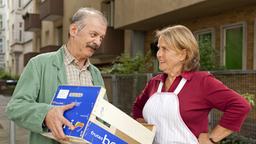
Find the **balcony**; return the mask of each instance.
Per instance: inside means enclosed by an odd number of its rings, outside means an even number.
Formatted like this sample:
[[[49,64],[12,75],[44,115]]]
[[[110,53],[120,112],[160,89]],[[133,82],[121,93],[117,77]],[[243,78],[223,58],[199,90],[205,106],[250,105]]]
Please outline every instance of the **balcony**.
[[[24,66],[26,66],[26,65],[31,58],[36,56],[37,55],[41,53],[35,52],[29,52],[25,54],[24,55]]]
[[[63,14],[63,0],[46,0],[42,2],[40,6],[40,19],[42,20],[51,21],[55,21],[61,18],[62,18]]]
[[[10,53],[22,53],[23,51],[22,43],[17,41],[13,41],[11,45],[10,46]]]
[[[171,25],[179,23],[198,19],[200,17],[206,17],[220,14],[233,9],[244,7],[244,6],[255,5],[256,1],[254,0],[166,0],[156,1],[158,0],[148,2],[148,0],[129,0],[129,2],[126,0],[115,0],[115,12],[119,12],[115,16],[115,28],[129,29],[136,30],[141,30],[146,31],[160,28],[164,26]]]
[[[40,53],[44,53],[48,52],[57,51],[61,46],[52,45],[48,45],[40,48]]]
[[[25,22],[24,26],[24,30],[26,31],[30,31],[35,32],[40,30],[41,29],[41,25],[40,14],[34,14],[26,13],[24,16],[23,14],[24,24]]]

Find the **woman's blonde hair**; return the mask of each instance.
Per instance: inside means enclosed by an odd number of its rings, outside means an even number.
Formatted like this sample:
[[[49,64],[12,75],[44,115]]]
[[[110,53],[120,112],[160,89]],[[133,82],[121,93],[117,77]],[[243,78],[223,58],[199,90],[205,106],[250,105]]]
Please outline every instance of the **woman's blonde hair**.
[[[184,61],[184,65],[182,71],[195,71],[199,69],[200,64],[199,62],[200,58],[198,45],[196,40],[194,36],[190,30],[186,27],[182,25],[174,25],[176,26],[167,27],[161,30],[156,32],[156,38],[159,40],[160,37],[164,39],[167,43],[169,45],[175,49],[175,50],[180,51],[185,49],[187,54],[185,59]]]

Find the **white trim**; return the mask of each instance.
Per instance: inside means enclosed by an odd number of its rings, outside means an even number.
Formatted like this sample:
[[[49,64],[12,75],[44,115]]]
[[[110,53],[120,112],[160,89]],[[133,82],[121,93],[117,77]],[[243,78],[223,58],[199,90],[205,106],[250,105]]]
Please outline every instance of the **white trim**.
[[[174,93],[177,97],[179,93],[184,86],[187,80],[184,78],[182,78],[180,82],[176,88],[173,93]]]
[[[211,33],[212,35],[212,40],[211,38],[212,43],[212,47],[215,49],[216,38],[215,37],[215,29],[213,28],[208,28],[199,30],[193,32],[195,36],[195,37],[197,40],[198,42],[199,36],[200,35],[208,33]]]
[[[163,82],[161,81],[159,84],[157,91],[159,94],[162,90]]]
[[[242,57],[242,70],[246,70],[247,61],[246,57],[247,59],[247,25],[245,21],[240,22],[231,24],[223,25],[220,27],[221,31],[220,42],[220,64],[223,66],[225,66],[225,50],[226,40],[225,42],[226,38],[226,30],[234,28],[242,27],[243,29],[243,40]]]

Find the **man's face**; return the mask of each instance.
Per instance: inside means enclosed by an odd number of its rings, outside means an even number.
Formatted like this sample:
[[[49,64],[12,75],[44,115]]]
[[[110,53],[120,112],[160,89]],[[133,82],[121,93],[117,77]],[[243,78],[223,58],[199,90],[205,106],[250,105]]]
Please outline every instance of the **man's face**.
[[[87,58],[91,57],[94,53],[100,46],[102,42],[106,32],[107,27],[106,25],[101,19],[92,17],[89,17],[86,19],[85,26],[81,29],[79,31],[77,25],[75,25],[77,29],[76,30],[73,34],[73,42],[76,53],[74,54],[76,55],[75,57],[83,58]],[[72,32],[72,27],[71,30]]]

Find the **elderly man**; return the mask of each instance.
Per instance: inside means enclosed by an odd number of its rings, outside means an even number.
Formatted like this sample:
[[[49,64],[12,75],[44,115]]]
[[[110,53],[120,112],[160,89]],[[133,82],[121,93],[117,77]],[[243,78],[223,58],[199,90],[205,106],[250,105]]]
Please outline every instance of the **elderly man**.
[[[53,144],[58,143],[39,134],[46,130],[50,129],[56,138],[62,140],[67,140],[67,138],[63,132],[62,126],[66,125],[73,129],[74,127],[68,120],[63,117],[64,110],[65,111],[72,108],[75,104],[71,104],[60,107],[54,107],[50,105],[52,99],[59,85],[67,84],[70,85],[79,85],[90,86],[94,85],[105,86],[99,70],[90,63],[89,59],[100,46],[105,35],[107,27],[107,23],[106,19],[101,12],[91,8],[81,8],[73,15],[71,24],[69,28],[69,38],[67,44],[63,45],[58,51],[39,55],[31,59],[24,70],[18,82],[11,100],[9,102],[6,110],[8,117],[20,126],[30,130],[30,138],[29,140],[30,144]]]

